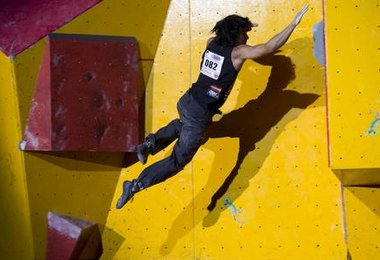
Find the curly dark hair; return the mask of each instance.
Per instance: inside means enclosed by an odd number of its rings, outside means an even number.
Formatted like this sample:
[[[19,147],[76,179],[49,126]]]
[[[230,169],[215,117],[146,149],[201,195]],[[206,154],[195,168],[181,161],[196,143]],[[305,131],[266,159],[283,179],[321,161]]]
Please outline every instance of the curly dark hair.
[[[212,31],[212,32],[216,34],[215,41],[220,46],[226,47],[231,46],[235,46],[238,38],[240,37],[241,33],[249,31],[255,25],[250,21],[248,17],[242,17],[238,15],[230,15],[217,22]]]

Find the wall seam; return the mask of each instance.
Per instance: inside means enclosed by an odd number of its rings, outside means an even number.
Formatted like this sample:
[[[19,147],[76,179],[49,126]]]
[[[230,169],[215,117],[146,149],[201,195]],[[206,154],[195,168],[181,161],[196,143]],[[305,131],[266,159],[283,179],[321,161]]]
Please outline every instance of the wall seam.
[[[194,188],[195,190],[195,185],[194,180],[195,182],[194,173],[194,163],[192,159],[191,166],[191,172],[192,192],[192,230],[193,250],[193,258],[196,259],[196,247],[195,234],[196,230],[195,223],[195,202],[194,204],[195,193]],[[188,0],[188,18],[189,38],[189,82],[188,86],[190,86],[192,82],[192,36],[191,38],[192,34],[191,13],[191,0]]]

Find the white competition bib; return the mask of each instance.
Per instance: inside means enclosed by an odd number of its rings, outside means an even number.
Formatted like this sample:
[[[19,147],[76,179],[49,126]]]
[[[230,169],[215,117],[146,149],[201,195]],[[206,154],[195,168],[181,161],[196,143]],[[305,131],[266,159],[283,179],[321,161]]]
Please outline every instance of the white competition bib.
[[[216,80],[219,78],[222,66],[224,61],[224,57],[214,53],[208,50],[207,49],[204,56],[203,63],[201,69],[201,73],[211,78]]]

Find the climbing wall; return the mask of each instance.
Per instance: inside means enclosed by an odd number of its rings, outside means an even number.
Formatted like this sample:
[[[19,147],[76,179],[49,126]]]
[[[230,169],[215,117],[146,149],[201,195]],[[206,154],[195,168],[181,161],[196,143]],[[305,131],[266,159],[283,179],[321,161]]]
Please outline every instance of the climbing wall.
[[[19,121],[16,94],[16,88],[13,65],[14,61],[9,59],[0,51],[0,84],[1,88],[0,97],[0,122],[1,126],[0,131],[0,206],[1,216],[0,227],[2,234],[0,237],[0,258],[5,259],[33,259],[32,234],[32,229],[30,219],[30,214],[28,204],[28,196],[22,155],[15,145],[21,137],[21,130],[18,123]]]
[[[108,229],[103,234],[103,241],[105,248],[102,260],[114,257],[115,259],[132,258],[149,258],[162,256],[175,257],[188,257],[193,258],[194,254],[193,219],[192,207],[186,207],[193,197],[193,171],[191,165],[183,170],[180,175],[159,186],[155,186],[145,192],[141,192],[134,202],[132,207],[125,207],[121,210],[115,210],[116,199],[120,194],[120,186],[123,180],[137,177],[144,168],[138,163],[128,168],[123,169],[115,192],[111,210],[106,223]],[[146,95],[146,125],[147,132],[158,129],[162,124],[170,122],[176,115],[176,103],[180,96],[188,89],[190,82],[190,56],[189,5],[188,1],[171,1],[162,35],[148,83]],[[169,155],[172,147],[169,147],[148,161],[149,165]],[[183,232],[190,233],[186,236],[178,237],[178,243],[165,244],[169,234],[180,236]],[[177,215],[185,214],[180,223],[180,227],[173,228]],[[122,240],[115,240],[114,233],[120,234],[123,238]]]
[[[308,12],[286,45],[275,55],[256,62],[246,61],[228,101],[222,108],[223,116],[215,117],[204,144],[193,160],[182,172],[165,182],[141,192],[121,210],[114,209],[123,181],[137,177],[144,167],[128,156],[128,166],[122,167],[124,153],[59,152],[39,153],[21,152],[16,149],[26,122],[43,53],[45,41],[38,41],[11,60],[0,53],[0,85],[6,89],[0,96],[0,119],[3,123],[1,145],[1,187],[0,207],[2,214],[1,228],[9,235],[0,238],[0,259],[44,259],[46,251],[48,210],[98,223],[102,233],[103,259],[346,259],[348,252],[355,259],[377,259],[379,255],[378,190],[374,188],[342,188],[336,176],[328,166],[328,152],[324,69],[313,56],[312,27],[322,19],[322,1],[312,0]],[[177,117],[176,104],[179,98],[197,78],[201,55],[215,22],[232,13],[248,16],[260,25],[250,32],[249,44],[262,43],[278,32],[291,21],[304,2],[279,0],[236,0],[232,1],[212,0],[139,1],[127,0],[105,0],[56,31],[60,33],[120,36],[135,36],[139,44],[142,79],[145,85],[145,133],[155,131]],[[376,140],[378,127],[375,114],[371,114],[363,131],[369,134],[363,138]],[[169,155],[172,147],[168,148],[148,160],[148,165]],[[364,6],[372,4],[373,9],[362,9],[362,2],[353,7],[373,13],[378,6],[376,1],[367,1]],[[330,5],[333,10],[346,6],[342,10],[350,10],[345,2]],[[363,24],[351,30],[367,28],[367,21],[360,20]],[[358,72],[372,68],[371,64]],[[347,11],[355,17],[355,11]],[[332,96],[329,89],[329,105]]]
[[[98,3],[101,0],[69,0],[65,1],[49,0],[22,1],[6,0],[2,0],[0,12],[0,35],[2,35],[0,42],[0,50],[8,56],[15,56],[37,42],[48,34],[62,26]]]
[[[345,209],[347,237],[349,255],[354,259],[377,259],[380,255],[379,189],[375,187],[365,187],[363,185],[376,185],[380,184],[379,129],[380,118],[379,114],[380,106],[380,71],[379,67],[380,53],[379,43],[380,35],[380,19],[378,15],[380,8],[380,1],[325,1],[325,9],[326,21],[325,26],[327,62],[327,79],[329,147],[330,166],[345,185],[360,185],[364,187],[344,187],[344,194]]]
[[[142,98],[138,93],[144,87],[139,83],[139,54],[138,45],[134,37],[119,37],[71,34],[50,34],[46,44],[35,90],[23,139],[20,143],[20,149],[28,151],[126,151],[131,152],[141,139],[139,129],[144,128],[139,123],[139,117]]]
[[[375,259],[379,258],[380,254],[380,189],[375,187],[348,187],[344,189],[345,210],[347,230],[347,236],[349,253],[353,259]]]
[[[320,1],[311,1],[310,11],[280,53],[259,62],[248,61],[243,68],[228,101],[222,109],[225,115],[216,118],[208,134],[208,138],[192,162],[179,174],[163,183],[137,194],[133,201],[120,210],[111,208],[103,235],[103,241],[106,249],[102,259],[149,259],[153,258],[182,259],[322,259],[345,259],[347,252],[345,241],[340,183],[327,165],[326,117],[324,91],[324,70],[313,56],[312,26],[322,19],[322,6]],[[290,22],[302,5],[303,1],[229,1],[172,1],[170,7],[150,79],[151,85],[147,90],[147,132],[155,131],[177,117],[176,104],[178,99],[196,78],[199,72],[199,63],[205,44],[216,21],[231,13],[236,13],[248,16],[260,25],[250,33],[250,44],[260,43],[267,40]],[[114,206],[121,193],[122,181],[137,177],[143,168],[139,163],[123,169],[113,199]],[[170,147],[148,160],[148,165],[169,155]],[[114,233],[120,234],[124,240],[115,239]]]
[[[44,259],[46,251],[47,227],[47,212],[52,211],[65,215],[98,223],[102,233],[107,218],[114,192],[125,157],[125,153],[95,152],[51,152],[45,153],[25,152],[21,153],[17,149],[18,142],[22,139],[22,133],[25,126],[45,45],[45,40],[41,40],[17,55],[12,63],[14,74],[13,79],[7,78],[6,84],[15,84],[10,90],[13,96],[4,96],[8,103],[1,103],[2,108],[1,115],[7,123],[4,134],[8,138],[7,145],[1,147],[10,151],[15,151],[14,158],[9,156],[1,162],[1,168],[12,167],[19,171],[25,168],[25,173],[19,173],[25,179],[17,179],[11,174],[1,182],[8,185],[2,200],[4,207],[3,222],[7,229],[13,229],[12,237],[6,236],[3,245],[9,252],[16,252],[15,256],[24,250],[26,256],[14,257],[7,257],[3,259]],[[108,0],[100,3],[93,8],[87,11],[55,32],[62,33],[119,36],[135,36],[140,45],[139,52],[141,73],[142,77],[138,79],[143,85],[147,84],[164,22],[167,13],[168,1],[156,1]],[[117,240],[122,240],[123,236],[115,233],[113,237]],[[4,66],[12,66],[8,61]],[[21,156],[18,160],[16,156],[18,152]],[[128,156],[129,161],[136,158]],[[25,196],[24,201],[18,196]],[[3,63],[0,71],[3,73]],[[5,200],[9,196],[12,200]],[[6,71],[10,73],[10,67]],[[12,118],[7,117],[12,114]]]
[[[330,166],[335,169],[380,168],[379,152],[380,138],[380,71],[379,67],[380,53],[379,43],[380,35],[380,1],[376,0],[369,1],[325,1],[326,19],[327,81],[329,132]],[[376,183],[380,184],[380,175]]]

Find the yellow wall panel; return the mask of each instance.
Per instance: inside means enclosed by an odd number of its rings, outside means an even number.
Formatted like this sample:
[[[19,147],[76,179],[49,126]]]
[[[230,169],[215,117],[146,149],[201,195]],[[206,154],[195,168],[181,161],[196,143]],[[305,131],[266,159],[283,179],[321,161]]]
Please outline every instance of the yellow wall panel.
[[[343,238],[342,207],[339,182],[327,167],[327,156],[325,118],[324,105],[323,91],[324,85],[323,69],[312,56],[311,27],[321,19],[322,7],[320,1],[310,2],[310,11],[280,53],[259,63],[247,62],[241,72],[227,103],[222,109],[225,114],[211,129],[211,138],[194,161],[195,197],[193,201],[194,207],[196,256],[204,258],[231,259],[239,258],[246,259],[319,259],[323,257],[338,259],[345,257],[346,249]],[[234,1],[233,5],[220,4],[220,1],[192,1],[191,11],[192,17],[192,69],[193,81],[197,78],[199,60],[209,33],[216,21],[231,13],[236,13],[246,15],[259,24],[250,34],[249,44],[257,44],[266,41],[290,22],[303,3],[276,1]],[[218,199],[213,212],[207,209],[216,198]],[[309,109],[300,115],[308,106],[315,109]]]
[[[352,259],[364,260],[365,259],[378,259],[380,256],[380,192],[379,188],[354,187],[344,188],[345,206],[347,229],[348,248]]]
[[[163,23],[166,17],[169,0],[162,1],[152,0],[139,1],[125,0],[105,0],[61,28],[57,31],[61,33],[76,33],[108,35],[135,36],[139,42],[142,59],[153,58],[156,52],[162,29]]]
[[[17,56],[16,56],[14,64],[15,76],[17,91],[17,97],[19,101],[19,109],[21,132],[22,136],[24,130],[26,126],[26,122],[29,112],[30,107],[34,94],[35,86],[41,62],[45,44],[45,39],[37,43]]]
[[[1,89],[0,100],[0,122],[1,126],[0,131],[0,208],[1,215],[0,226],[1,231],[0,240],[0,258],[5,259],[32,259],[34,255],[33,252],[33,246],[32,233],[28,200],[28,189],[26,183],[25,170],[23,164],[23,155],[18,149],[18,141],[21,137],[21,132],[19,119],[17,92],[14,74],[14,62],[0,52],[0,85]]]
[[[380,51],[378,43],[380,39],[380,18],[379,14],[380,8],[380,1],[376,0],[364,1],[341,1],[325,1],[326,25],[327,82],[328,88],[329,131],[330,147],[330,164],[333,169],[376,168],[380,168],[379,150],[380,140],[379,116],[380,108],[380,73],[379,69]]]

